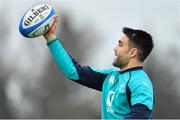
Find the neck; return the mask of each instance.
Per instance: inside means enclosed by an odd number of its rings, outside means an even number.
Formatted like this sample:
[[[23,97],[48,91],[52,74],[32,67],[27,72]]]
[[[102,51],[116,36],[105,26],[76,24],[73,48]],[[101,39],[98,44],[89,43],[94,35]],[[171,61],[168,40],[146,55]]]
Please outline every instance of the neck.
[[[143,62],[132,61],[130,62],[125,66],[121,68],[121,71],[127,70],[128,69],[136,67],[142,67],[143,66]]]

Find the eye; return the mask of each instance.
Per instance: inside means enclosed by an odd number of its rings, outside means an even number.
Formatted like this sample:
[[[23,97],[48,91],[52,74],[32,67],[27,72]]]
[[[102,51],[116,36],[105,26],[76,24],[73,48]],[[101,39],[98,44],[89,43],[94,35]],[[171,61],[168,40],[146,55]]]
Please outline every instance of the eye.
[[[122,45],[122,43],[120,41],[119,44],[120,48]]]
[[[118,46],[121,47],[123,46],[123,44],[121,40],[118,41]]]

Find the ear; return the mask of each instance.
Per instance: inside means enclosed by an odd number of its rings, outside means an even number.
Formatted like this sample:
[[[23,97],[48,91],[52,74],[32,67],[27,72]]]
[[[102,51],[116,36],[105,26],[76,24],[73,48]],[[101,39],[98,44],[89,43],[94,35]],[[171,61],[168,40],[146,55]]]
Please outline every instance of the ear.
[[[137,48],[131,48],[129,54],[130,57],[132,58],[136,57],[138,52]]]

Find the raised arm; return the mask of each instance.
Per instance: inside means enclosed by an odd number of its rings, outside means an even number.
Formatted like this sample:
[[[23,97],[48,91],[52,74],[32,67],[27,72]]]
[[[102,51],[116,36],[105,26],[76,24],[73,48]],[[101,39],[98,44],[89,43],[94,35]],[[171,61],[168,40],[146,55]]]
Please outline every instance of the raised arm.
[[[59,40],[56,36],[55,34],[58,18],[59,17],[55,17],[54,20],[54,22],[51,28],[50,29],[44,36],[47,41],[48,46],[53,56],[53,57],[57,64],[59,68],[64,74],[66,77],[74,81],[91,88],[101,91],[102,89],[102,85],[104,80],[107,76],[110,71],[99,71],[92,68],[88,66],[85,66],[83,67],[76,62],[67,52],[63,47]]]

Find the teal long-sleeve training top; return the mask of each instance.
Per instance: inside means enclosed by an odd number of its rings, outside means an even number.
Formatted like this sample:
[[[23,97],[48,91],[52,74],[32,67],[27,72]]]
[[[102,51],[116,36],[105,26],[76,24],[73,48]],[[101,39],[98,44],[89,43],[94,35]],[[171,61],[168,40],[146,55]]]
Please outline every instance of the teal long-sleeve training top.
[[[47,44],[51,52],[51,53],[59,68],[67,78],[90,88],[95,89],[99,91],[102,91],[102,118],[105,119],[130,119],[134,118],[136,119],[140,118],[147,119],[151,118],[154,103],[153,88],[152,84],[148,76],[143,69],[143,67],[137,67],[128,69],[124,71],[116,70],[112,69],[108,70],[103,70],[101,71],[97,69],[93,68],[89,66],[82,66],[78,64],[78,62],[73,59],[63,47],[57,38],[53,40],[48,42]]]

